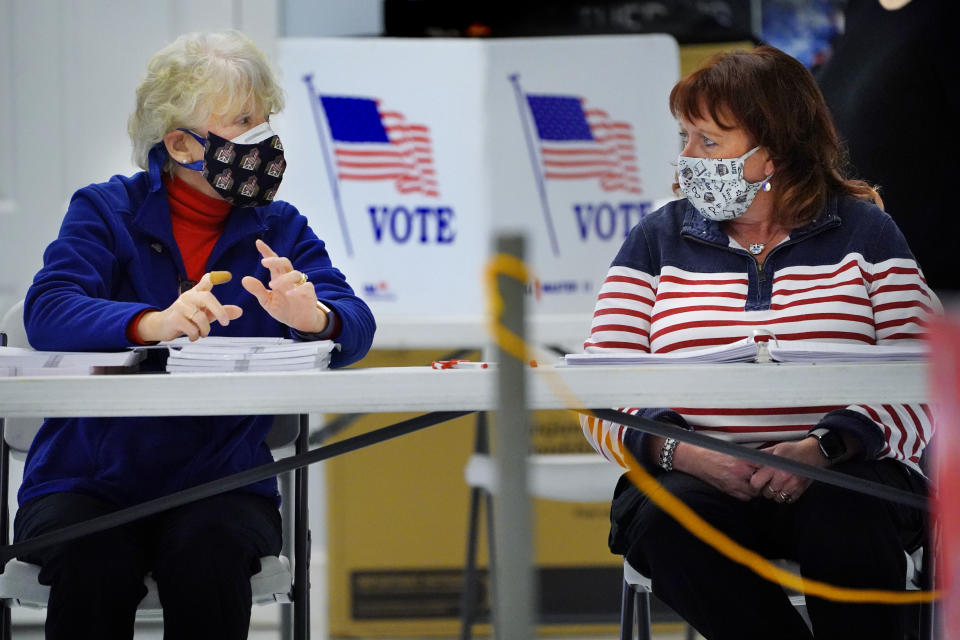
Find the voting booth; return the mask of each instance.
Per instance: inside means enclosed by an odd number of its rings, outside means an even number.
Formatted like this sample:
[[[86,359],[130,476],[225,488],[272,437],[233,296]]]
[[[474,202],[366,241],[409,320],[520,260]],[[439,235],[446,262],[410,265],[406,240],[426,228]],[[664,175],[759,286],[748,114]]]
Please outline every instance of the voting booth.
[[[395,335],[391,327],[464,326],[482,319],[486,307],[481,278],[494,232],[507,229],[524,231],[528,240],[528,263],[532,269],[528,310],[532,327],[555,326],[551,337],[585,337],[595,297],[610,262],[631,227],[659,201],[670,197],[678,145],[676,126],[667,108],[667,96],[679,73],[676,42],[665,35],[500,40],[290,39],[279,42],[279,58],[287,99],[286,111],[274,120],[289,164],[279,197],[296,204],[327,243],[330,254],[371,307],[386,335]],[[475,346],[487,342],[483,332],[466,336]]]
[[[595,298],[609,265],[630,229],[659,202],[670,198],[679,138],[666,100],[680,73],[677,43],[668,35],[643,35],[494,40],[398,39],[288,39],[279,41],[278,56],[288,105],[273,123],[284,142],[288,165],[279,197],[296,205],[327,245],[333,261],[371,307],[379,324],[374,349],[360,366],[426,365],[456,348],[483,349],[489,342],[484,326],[487,304],[483,276],[495,233],[508,229],[526,234],[528,339],[577,351],[588,334]],[[328,550],[331,637],[454,635],[457,631],[466,537],[469,491],[462,472],[474,445],[474,418],[466,418],[326,463]],[[606,551],[607,506],[539,503],[535,506],[534,563],[540,575],[541,621],[563,624],[614,623],[619,605],[620,560]],[[590,452],[575,416],[560,411],[533,414],[533,442],[537,452]],[[368,415],[337,437],[347,437],[408,416]]]

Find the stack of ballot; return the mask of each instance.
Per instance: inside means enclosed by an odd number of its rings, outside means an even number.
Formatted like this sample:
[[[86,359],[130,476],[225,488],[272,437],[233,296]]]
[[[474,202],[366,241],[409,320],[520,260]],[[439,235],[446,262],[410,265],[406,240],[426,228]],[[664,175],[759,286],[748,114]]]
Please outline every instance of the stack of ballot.
[[[666,353],[624,352],[600,352],[565,355],[566,365],[588,365],[669,364],[757,362],[808,363],[855,362],[906,362],[926,360],[929,356],[929,345],[921,341],[905,340],[900,344],[873,345],[803,340],[777,340],[774,336],[767,340],[759,340],[751,336],[724,345]]]
[[[132,373],[136,371],[144,355],[137,351],[105,352],[69,352],[37,351],[29,348],[7,347],[0,347],[0,376],[28,376],[113,374]]]
[[[331,352],[337,346],[331,340],[305,342],[282,338],[268,338],[252,337],[248,338],[209,336],[192,342],[184,338],[164,343],[169,349],[166,370],[171,373],[182,373],[262,371],[280,371],[324,369],[329,367]]]

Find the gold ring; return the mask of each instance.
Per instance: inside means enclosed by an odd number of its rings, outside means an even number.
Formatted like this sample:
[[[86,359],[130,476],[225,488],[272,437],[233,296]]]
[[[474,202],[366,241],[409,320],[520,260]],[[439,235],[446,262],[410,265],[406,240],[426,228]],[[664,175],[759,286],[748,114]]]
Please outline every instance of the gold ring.
[[[304,284],[308,282],[308,278],[306,273],[302,272],[300,272],[300,277],[298,281],[296,282],[295,286],[299,286]]]
[[[779,496],[782,501],[786,503],[788,503],[791,501],[792,497],[791,495],[782,491],[780,493],[779,491]]]

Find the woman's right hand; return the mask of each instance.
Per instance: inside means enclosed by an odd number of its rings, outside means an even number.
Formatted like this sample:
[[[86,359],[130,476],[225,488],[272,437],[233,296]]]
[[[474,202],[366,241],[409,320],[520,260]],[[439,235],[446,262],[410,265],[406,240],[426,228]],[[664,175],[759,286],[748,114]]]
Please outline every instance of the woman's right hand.
[[[759,466],[741,459],[685,443],[679,443],[674,453],[673,462],[674,469],[693,475],[721,491],[741,501],[748,501],[756,497],[760,492],[751,485],[751,478]]]
[[[142,316],[137,326],[138,337],[145,343],[171,340],[183,335],[194,341],[209,334],[211,322],[216,321],[225,326],[242,315],[242,309],[235,305],[222,305],[213,294],[211,290],[214,285],[229,281],[231,277],[229,272],[211,272],[205,274],[195,286],[182,294],[165,310],[148,312]]]

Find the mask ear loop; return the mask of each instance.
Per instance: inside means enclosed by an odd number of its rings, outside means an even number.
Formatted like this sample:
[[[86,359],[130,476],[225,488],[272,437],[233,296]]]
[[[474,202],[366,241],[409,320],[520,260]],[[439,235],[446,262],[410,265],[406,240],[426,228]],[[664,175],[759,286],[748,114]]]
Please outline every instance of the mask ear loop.
[[[772,186],[770,182],[770,178],[775,174],[773,172],[765,177],[761,184],[760,189],[765,192],[769,192],[772,190]],[[744,162],[751,156],[759,150],[760,146],[758,145],[744,154],[738,158],[739,161]]]
[[[185,168],[197,171],[202,171],[204,166],[204,160],[202,159],[187,163],[180,162],[174,159],[176,163]],[[177,130],[187,133],[191,136],[200,144],[206,148],[207,144],[207,139],[186,128],[178,128]]]

